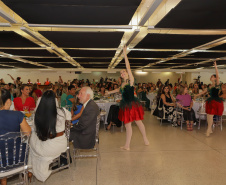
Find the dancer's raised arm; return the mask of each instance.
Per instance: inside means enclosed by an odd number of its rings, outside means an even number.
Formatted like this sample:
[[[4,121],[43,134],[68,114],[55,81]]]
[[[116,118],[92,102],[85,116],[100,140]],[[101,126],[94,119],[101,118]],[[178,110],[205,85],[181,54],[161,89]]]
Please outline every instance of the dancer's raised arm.
[[[130,85],[133,86],[134,82],[134,78],[132,73],[131,70],[129,62],[127,55],[127,46],[125,45],[123,49],[124,56],[126,67],[128,74],[130,82]]]

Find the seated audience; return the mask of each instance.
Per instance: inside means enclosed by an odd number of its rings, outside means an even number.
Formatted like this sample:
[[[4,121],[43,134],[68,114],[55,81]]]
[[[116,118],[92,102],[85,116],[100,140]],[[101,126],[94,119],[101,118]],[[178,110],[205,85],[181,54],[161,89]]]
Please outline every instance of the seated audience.
[[[63,85],[63,81],[61,76],[59,76],[58,83],[61,85]]]
[[[219,98],[220,97],[224,99],[226,99],[226,83],[225,83],[221,85],[221,90]]]
[[[5,82],[3,78],[1,78],[0,81],[0,85],[6,84],[5,83]]]
[[[41,85],[41,81],[40,83],[39,79],[36,80],[38,81],[34,84]]]
[[[150,101],[147,97],[148,92],[145,84],[143,84],[143,86],[139,88],[137,92],[138,94],[137,93],[138,98],[142,101],[145,101],[145,106],[146,110],[150,110]]]
[[[67,87],[63,87],[61,98],[61,107],[65,107],[66,105],[66,101],[68,90],[68,88]]]
[[[17,77],[16,81],[10,74],[6,74],[10,76],[10,77],[14,82],[14,83],[17,87],[22,85],[22,82],[19,80],[22,78],[18,77]]]
[[[61,153],[66,151],[67,147],[67,140],[64,133],[65,129],[65,120],[71,120],[71,113],[64,108],[56,108],[56,98],[54,92],[48,89],[43,95],[39,104],[37,104],[37,109],[35,114],[35,118],[34,122],[35,130],[32,134],[30,141],[30,145],[29,164],[32,165],[32,172],[38,180],[43,182],[50,176],[51,172],[49,166],[56,157],[60,156]]]
[[[159,78],[156,84],[157,87],[159,88],[162,84],[161,80]]]
[[[1,90],[0,91],[0,135],[2,135],[6,134],[10,132],[20,132],[20,130],[23,132],[28,132],[26,133],[30,134],[31,130],[30,126],[29,126],[24,117],[24,114],[18,111],[13,111],[9,110],[12,102],[10,92],[7,90],[3,89]],[[6,179],[1,179],[1,185],[6,185],[7,183],[7,179],[5,178]],[[3,153],[1,157],[2,157],[3,161],[5,160],[5,157]],[[4,150],[1,147],[3,147],[0,143],[0,151]]]
[[[21,88],[20,93],[21,91],[21,95],[13,100],[15,109],[18,111],[23,111],[23,110],[25,106],[28,107],[29,112],[31,108],[35,108],[36,107],[34,99],[31,97],[29,97],[29,93],[30,91],[28,86],[26,85],[22,85]]]
[[[44,83],[44,85],[50,85],[51,81],[50,83],[49,79],[48,77]]]
[[[189,86],[189,92],[192,93],[193,87],[193,83],[190,83]]]
[[[149,108],[151,109],[153,102],[156,97],[157,94],[156,93],[153,86],[150,86],[149,89],[149,93],[148,91],[147,97],[150,101],[150,104]]]
[[[112,125],[116,125],[117,127],[121,127],[122,123],[118,118],[119,108],[119,106],[117,105],[111,105],[110,108],[107,119],[108,126],[107,126],[106,130],[110,130]]]
[[[80,118],[84,109],[83,105],[79,103],[79,99],[77,97],[76,100],[74,103],[71,111],[72,115],[72,124],[75,124],[79,122],[79,118]]]
[[[68,107],[69,111],[71,111],[72,106],[75,101],[74,94],[75,96],[75,87],[72,85],[71,84],[68,88],[68,94],[66,98],[66,104]]]
[[[199,94],[199,86],[196,82],[193,87],[192,93],[196,95],[197,94]]]
[[[195,117],[195,113],[193,109],[192,110],[193,105],[193,101],[191,97],[188,93],[188,88],[181,85],[180,87],[180,91],[176,98],[177,102],[178,102],[178,106],[182,108],[183,112],[183,116],[185,121],[186,121],[188,131],[192,131],[193,129],[193,123],[194,123],[196,119]]]
[[[30,92],[31,98],[32,96],[36,103],[37,101],[37,99],[42,96],[42,92],[39,88],[37,84],[34,84],[32,89],[31,94]]]
[[[168,84],[169,90],[171,94],[174,94],[174,90],[172,84],[170,84],[172,83]]]
[[[80,91],[78,97],[81,104],[83,104],[84,108],[83,112],[80,118],[78,123],[73,125],[72,129],[71,127],[70,139],[73,140],[73,144],[75,148],[85,149],[89,149],[93,148],[95,144],[96,128],[97,117],[99,114],[99,108],[96,103],[92,100],[93,96],[93,92],[90,87],[83,87]]]
[[[103,96],[105,95],[105,87],[103,86],[102,85],[99,91],[100,95]]]
[[[161,96],[160,96],[163,102],[165,109],[165,118],[169,121],[171,122],[172,126],[177,126],[177,120],[175,107],[176,105],[175,100],[170,93],[168,86],[164,86],[162,92]]]
[[[33,84],[29,78],[27,84],[28,85],[32,85]]]
[[[58,85],[58,89],[56,91],[56,95],[57,97],[61,97],[62,93],[63,87],[62,85]]]

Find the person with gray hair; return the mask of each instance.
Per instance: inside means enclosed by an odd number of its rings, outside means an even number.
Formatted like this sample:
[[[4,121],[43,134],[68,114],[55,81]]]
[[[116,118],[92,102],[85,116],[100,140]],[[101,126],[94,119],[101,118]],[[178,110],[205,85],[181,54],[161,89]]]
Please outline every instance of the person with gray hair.
[[[100,113],[99,108],[96,103],[92,100],[93,96],[93,92],[91,88],[89,87],[83,87],[79,92],[78,97],[81,104],[83,104],[84,109],[78,123],[73,125],[71,129],[70,136],[70,140],[73,140],[73,144],[75,148],[84,149],[89,149],[93,148],[95,144],[96,126],[97,121],[97,117]]]

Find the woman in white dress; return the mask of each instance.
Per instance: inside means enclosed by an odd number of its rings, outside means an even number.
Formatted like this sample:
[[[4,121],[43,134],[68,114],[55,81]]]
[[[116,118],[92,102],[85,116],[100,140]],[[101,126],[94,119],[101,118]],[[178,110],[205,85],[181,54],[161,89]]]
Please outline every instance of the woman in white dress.
[[[50,176],[52,170],[49,170],[49,166],[55,158],[59,156],[61,153],[66,151],[67,147],[67,140],[64,133],[65,127],[65,120],[71,120],[71,113],[64,108],[57,108],[56,105],[55,95],[53,91],[47,90],[43,95],[35,113],[34,127],[35,131],[32,134],[30,142],[30,149],[29,164],[32,165],[32,171],[35,177],[39,180],[43,182]]]

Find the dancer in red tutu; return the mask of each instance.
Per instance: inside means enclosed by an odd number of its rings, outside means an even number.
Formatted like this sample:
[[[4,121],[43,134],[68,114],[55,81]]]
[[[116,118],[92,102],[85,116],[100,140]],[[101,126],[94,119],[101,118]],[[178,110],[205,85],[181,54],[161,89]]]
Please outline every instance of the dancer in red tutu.
[[[120,71],[121,76],[123,80],[123,82],[120,89],[117,89],[109,92],[105,94],[108,94],[115,93],[120,91],[122,95],[122,99],[120,102],[120,108],[118,117],[120,121],[123,121],[125,125],[126,131],[126,142],[124,146],[120,147],[122,149],[126,150],[130,150],[130,143],[132,135],[132,129],[131,124],[134,120],[135,121],[142,134],[144,142],[145,145],[149,145],[149,142],[146,136],[145,126],[141,120],[143,120],[143,118],[144,112],[142,106],[139,101],[134,95],[134,78],[132,73],[130,67],[129,61],[127,57],[127,49],[125,45],[123,49],[123,50],[126,67],[127,70],[124,69]]]
[[[208,92],[210,96],[206,101],[206,110],[207,116],[208,128],[206,134],[206,136],[208,136],[212,133],[213,117],[215,115],[222,116],[224,109],[223,99],[219,97],[219,92],[221,88],[221,85],[219,79],[219,75],[217,65],[215,60],[214,65],[216,73],[216,74],[211,76],[210,80],[212,83],[212,85],[205,91],[195,96],[195,98]]]

